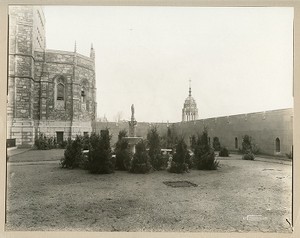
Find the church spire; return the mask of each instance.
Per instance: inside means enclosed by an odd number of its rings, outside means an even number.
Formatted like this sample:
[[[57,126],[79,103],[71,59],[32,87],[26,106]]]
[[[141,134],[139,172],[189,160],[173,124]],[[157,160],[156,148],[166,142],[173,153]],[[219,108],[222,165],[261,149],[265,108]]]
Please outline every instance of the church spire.
[[[189,80],[189,96],[191,96],[191,80]]]
[[[77,52],[77,48],[76,39],[75,41],[74,50],[75,54]]]

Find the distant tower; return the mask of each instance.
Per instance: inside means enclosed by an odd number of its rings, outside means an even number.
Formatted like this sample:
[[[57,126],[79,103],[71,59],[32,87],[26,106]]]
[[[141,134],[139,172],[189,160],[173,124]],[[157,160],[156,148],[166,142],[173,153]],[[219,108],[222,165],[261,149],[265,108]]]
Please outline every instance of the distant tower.
[[[189,95],[186,99],[184,103],[184,105],[182,111],[182,121],[193,121],[198,119],[198,112],[197,105],[194,99],[191,95],[191,80],[189,80]]]

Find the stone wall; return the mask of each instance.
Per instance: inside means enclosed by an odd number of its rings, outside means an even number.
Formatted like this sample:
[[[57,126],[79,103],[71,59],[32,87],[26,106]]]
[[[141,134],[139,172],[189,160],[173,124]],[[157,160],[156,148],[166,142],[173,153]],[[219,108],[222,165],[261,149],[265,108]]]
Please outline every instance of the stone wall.
[[[175,123],[176,132],[184,136],[187,143],[189,143],[189,137],[194,134],[201,133],[206,126],[207,130],[212,144],[213,137],[218,137],[222,145],[233,151],[241,147],[242,137],[246,134],[252,137],[255,144],[260,148],[260,152],[264,154],[279,155],[283,155],[290,152],[293,144],[293,109],[281,109],[283,110],[278,110],[254,113],[237,115],[199,120],[192,122]],[[280,141],[280,152],[275,152],[275,141],[278,137]],[[235,138],[237,138],[238,146],[235,146]]]
[[[27,6],[20,7],[9,7],[9,53],[8,87],[7,110],[7,128],[8,138],[12,138],[16,139],[16,144],[19,145],[23,144],[27,145],[31,144],[34,136],[33,127],[33,122],[32,118],[33,114],[33,107],[31,98],[34,88],[34,62],[33,51],[34,47],[33,40],[35,36],[33,28],[34,28],[33,18],[36,12],[33,7]]]
[[[120,130],[126,130],[128,135],[129,135],[129,122],[125,121],[124,121],[116,123],[117,122],[93,122],[93,132],[100,133],[100,131],[105,129],[108,128],[111,135],[112,135],[111,144],[113,146],[114,146],[118,139],[118,135]],[[168,124],[166,123],[156,123],[138,122],[136,128],[136,136],[139,137],[143,137],[143,139],[147,139],[147,134],[150,129],[155,126],[158,130],[159,135],[165,135],[167,132],[167,128]]]
[[[181,122],[169,124],[175,131],[178,136],[183,136],[187,144],[190,145],[190,137],[193,135],[201,134],[206,127],[212,144],[214,137],[218,137],[222,146],[226,147],[232,151],[236,151],[241,147],[243,136],[247,134],[253,138],[253,142],[258,146],[261,154],[278,155],[283,156],[287,153],[290,153],[293,143],[293,109],[284,109],[278,110],[229,116],[225,117],[210,118],[187,122]],[[109,122],[97,122],[93,124],[93,131],[99,132],[107,127],[112,135],[112,146],[117,140],[117,136],[120,130],[125,129],[128,131],[128,122],[117,123]],[[168,123],[151,123],[138,122],[137,129],[137,135],[146,138],[147,132],[153,125],[157,126],[160,135],[166,135]],[[277,137],[280,141],[280,152],[276,152],[275,147],[275,141]],[[237,148],[235,142],[235,138],[237,138]]]

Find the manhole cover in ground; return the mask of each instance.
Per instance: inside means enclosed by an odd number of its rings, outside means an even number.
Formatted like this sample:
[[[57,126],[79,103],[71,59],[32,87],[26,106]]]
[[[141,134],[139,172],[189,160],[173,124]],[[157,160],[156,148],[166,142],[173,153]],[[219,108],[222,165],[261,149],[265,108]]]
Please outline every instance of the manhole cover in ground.
[[[166,181],[162,183],[166,184],[165,185],[173,187],[197,187],[197,185],[188,181]]]

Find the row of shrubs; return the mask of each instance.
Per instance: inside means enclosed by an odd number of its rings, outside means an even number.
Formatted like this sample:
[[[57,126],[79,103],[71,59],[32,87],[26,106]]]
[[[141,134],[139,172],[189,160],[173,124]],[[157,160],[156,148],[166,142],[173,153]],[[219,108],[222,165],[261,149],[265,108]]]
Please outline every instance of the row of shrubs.
[[[239,148],[238,152],[243,155],[242,158],[242,159],[247,160],[254,160],[255,156],[255,155],[259,153],[259,149],[257,145],[253,143],[252,138],[248,135],[244,135],[243,137],[242,144],[242,148]],[[227,157],[229,156],[229,152],[226,147],[222,147],[218,137],[214,137],[213,140],[213,148],[217,151],[219,151],[219,156],[226,157]]]
[[[115,146],[114,155],[110,146],[110,137],[108,129],[101,131],[100,135],[94,134],[90,136],[77,136],[75,140],[68,140],[65,152],[64,157],[61,161],[62,168],[78,168],[87,169],[92,173],[112,173],[115,169],[120,170],[126,170],[133,173],[147,173],[156,170],[166,169],[170,172],[175,173],[180,173],[187,172],[192,168],[208,170],[217,169],[218,163],[215,159],[214,150],[209,146],[207,134],[206,130],[196,139],[192,149],[193,153],[189,151],[183,138],[176,138],[177,143],[169,146],[173,149],[174,153],[170,154],[161,154],[161,139],[156,128],[152,128],[147,135],[147,140],[141,140],[136,146],[136,151],[134,155],[131,153],[129,144],[125,138],[127,135],[126,131],[120,131],[117,142]],[[83,151],[88,149],[88,153],[84,154]]]
[[[61,148],[62,149],[66,148],[68,142],[66,141],[64,141],[60,143],[58,143],[55,137],[47,137],[43,134],[41,133],[38,138],[35,139],[35,149],[42,150],[48,150],[57,148]]]
[[[139,172],[144,173],[145,171],[167,169],[171,172],[181,173],[186,172],[191,168],[202,169],[216,169],[218,164],[215,160],[214,150],[219,150],[219,156],[226,157],[230,155],[226,147],[221,147],[218,137],[214,137],[213,144],[213,148],[210,147],[206,128],[201,135],[196,136],[194,135],[190,138],[191,148],[194,154],[191,155],[183,138],[178,138],[171,140],[167,138],[168,141],[172,141],[167,145],[175,151],[171,156],[161,154],[162,139],[159,135],[156,128],[152,128],[147,135],[147,141],[142,141],[136,147],[136,154],[132,155],[129,149],[128,141],[123,138],[127,136],[126,130],[120,131],[118,136],[118,140],[115,147],[115,157],[116,161],[112,161],[112,167],[108,171],[116,169],[123,170],[127,170],[131,172]],[[103,143],[106,144],[107,155],[100,156],[99,158],[106,156],[110,159],[112,152],[110,146],[110,141],[111,137],[108,130],[104,130],[100,135],[93,134],[90,136],[77,136],[74,141],[70,140],[57,144],[55,137],[47,137],[42,134],[35,140],[35,148],[43,150],[58,148],[66,148],[64,159],[62,161],[62,167],[74,168],[79,167],[90,170],[93,172],[97,173],[97,171],[93,171],[94,163],[100,163],[93,157],[92,153],[97,153],[101,155],[103,152],[103,148],[99,148]],[[246,135],[243,138],[242,147],[238,151],[243,154],[243,159],[248,160],[254,160],[254,154],[258,151],[257,146],[253,144],[250,136]],[[89,154],[84,156],[82,150],[90,150]],[[168,137],[172,136],[169,132]]]
[[[208,170],[217,169],[218,163],[215,159],[215,155],[213,150],[208,143],[207,131],[205,130],[201,136],[199,135],[192,148],[193,154],[189,151],[183,138],[176,138],[176,143],[169,143],[169,148],[173,151],[171,155],[161,154],[161,150],[162,140],[155,127],[148,131],[147,140],[139,142],[136,146],[136,153],[132,156],[130,153],[128,143],[124,137],[126,137],[126,131],[121,131],[119,134],[118,141],[116,145],[116,164],[118,169],[127,170],[134,173],[146,173],[155,170],[159,170],[166,169],[170,172],[175,173],[182,173],[187,172],[192,168]]]
[[[77,167],[90,170],[93,173],[112,173],[115,169],[120,170],[125,170],[134,173],[146,173],[155,170],[159,170],[166,169],[170,172],[175,173],[181,173],[188,172],[191,168],[202,170],[213,170],[217,169],[219,163],[215,158],[215,149],[210,147],[207,130],[205,128],[202,134],[190,137],[191,147],[191,152],[188,148],[187,145],[182,137],[177,138],[169,143],[169,147],[172,151],[171,155],[165,154],[161,154],[162,140],[155,127],[148,131],[147,140],[141,140],[136,146],[136,153],[132,155],[128,142],[125,137],[127,137],[127,132],[123,130],[119,132],[118,139],[113,152],[110,146],[111,135],[109,133],[108,129],[101,131],[100,135],[95,134],[83,136],[77,136],[74,141],[68,139],[64,157],[61,162],[62,167],[67,168],[75,168]],[[253,151],[254,146],[250,136],[246,135],[243,138],[242,148],[239,150],[243,155],[242,159],[249,160],[255,159]],[[214,139],[214,145],[219,147],[219,156],[225,157],[230,155],[226,147],[221,147],[219,140]],[[83,150],[88,150],[88,153],[83,154]]]
[[[76,136],[75,140],[68,140],[64,156],[61,161],[62,168],[80,168],[89,170],[92,173],[111,173],[114,171],[115,163],[111,156],[112,153],[110,145],[110,136],[108,130],[102,130],[100,135],[94,133],[89,136]],[[88,153],[84,153],[84,150],[88,150]]]

